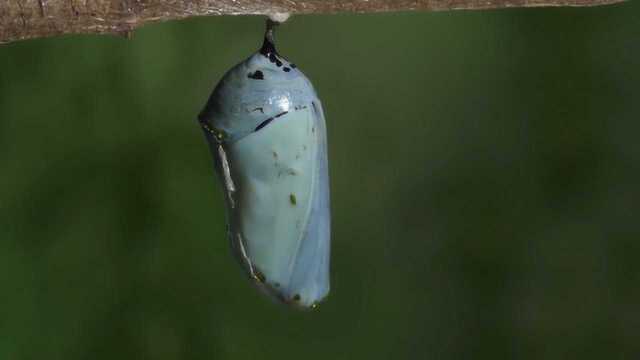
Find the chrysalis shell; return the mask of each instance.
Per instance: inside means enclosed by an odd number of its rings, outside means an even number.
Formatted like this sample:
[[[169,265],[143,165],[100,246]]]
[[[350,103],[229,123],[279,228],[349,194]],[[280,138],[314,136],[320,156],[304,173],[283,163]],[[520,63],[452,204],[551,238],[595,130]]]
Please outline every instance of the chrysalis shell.
[[[223,185],[226,199],[228,235],[234,253],[250,276],[259,287],[283,302],[301,307],[312,307],[326,297],[329,291],[330,233],[330,204],[325,120],[322,106],[310,81],[298,68],[277,53],[273,40],[273,22],[268,21],[267,33],[259,51],[227,72],[215,88],[199,118],[214,157],[216,171]]]

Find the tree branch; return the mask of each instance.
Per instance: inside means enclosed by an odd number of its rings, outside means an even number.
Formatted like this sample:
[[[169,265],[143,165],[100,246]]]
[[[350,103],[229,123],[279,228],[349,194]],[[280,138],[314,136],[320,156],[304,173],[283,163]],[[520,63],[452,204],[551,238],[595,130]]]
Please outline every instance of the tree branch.
[[[70,33],[97,33],[128,34],[137,27],[149,23],[195,16],[218,15],[272,14],[277,13],[306,14],[335,13],[344,12],[366,13],[396,11],[434,11],[464,9],[470,10],[523,7],[560,6],[595,6],[616,3],[624,0],[0,0],[0,43],[31,38],[51,36]]]

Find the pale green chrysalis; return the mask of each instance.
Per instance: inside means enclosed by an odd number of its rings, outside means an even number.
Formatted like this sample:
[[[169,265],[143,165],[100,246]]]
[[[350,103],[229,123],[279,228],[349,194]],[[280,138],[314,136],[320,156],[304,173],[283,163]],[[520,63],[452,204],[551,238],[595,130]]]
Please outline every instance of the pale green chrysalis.
[[[305,308],[314,306],[329,294],[330,235],[330,202],[325,119],[322,106],[310,81],[295,65],[279,55],[275,48],[273,34],[276,23],[268,19],[263,44],[259,51],[227,72],[216,86],[199,118],[214,157],[216,171],[223,186],[226,200],[228,235],[234,253],[248,274],[261,289],[283,302]]]

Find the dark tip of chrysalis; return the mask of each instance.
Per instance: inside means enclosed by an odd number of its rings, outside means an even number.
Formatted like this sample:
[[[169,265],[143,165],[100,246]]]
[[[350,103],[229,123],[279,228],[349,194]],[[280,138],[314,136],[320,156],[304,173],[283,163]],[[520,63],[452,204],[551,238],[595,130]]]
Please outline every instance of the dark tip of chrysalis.
[[[277,54],[277,51],[275,47],[275,40],[274,35],[276,26],[280,23],[270,20],[272,19],[267,19],[266,24],[266,29],[263,44],[260,50],[261,54],[267,57],[271,54]]]

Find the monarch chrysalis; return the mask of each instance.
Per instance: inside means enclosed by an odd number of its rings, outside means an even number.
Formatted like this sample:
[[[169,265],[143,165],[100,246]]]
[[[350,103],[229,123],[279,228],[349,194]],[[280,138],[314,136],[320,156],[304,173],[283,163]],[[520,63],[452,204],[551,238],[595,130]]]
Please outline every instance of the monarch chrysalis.
[[[228,235],[234,253],[248,274],[259,287],[282,302],[302,307],[313,307],[329,293],[330,231],[330,205],[325,120],[322,106],[310,81],[297,67],[277,53],[273,34],[276,23],[267,19],[267,28],[262,46],[258,52],[228,71],[216,86],[199,118],[213,155],[216,171],[223,186],[226,200]]]

